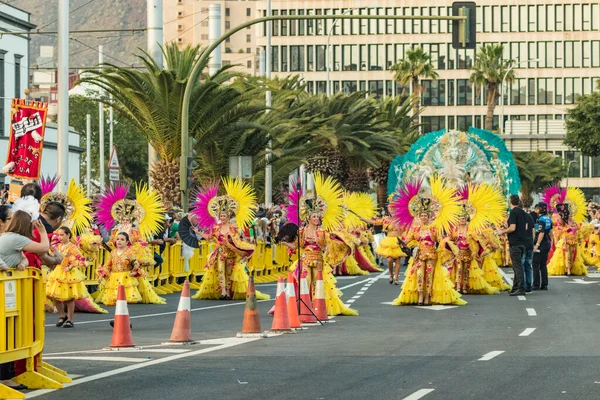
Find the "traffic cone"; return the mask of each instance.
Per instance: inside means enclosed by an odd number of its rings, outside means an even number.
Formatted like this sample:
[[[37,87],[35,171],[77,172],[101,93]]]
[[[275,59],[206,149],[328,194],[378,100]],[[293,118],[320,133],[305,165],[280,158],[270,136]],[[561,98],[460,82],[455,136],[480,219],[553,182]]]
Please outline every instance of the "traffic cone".
[[[301,306],[299,319],[303,323],[315,323],[318,321],[314,314],[314,311],[312,307],[312,303],[311,299],[310,290],[308,286],[306,278],[307,274],[304,270],[301,276],[300,289]]]
[[[260,322],[259,313],[257,305],[256,295],[253,275],[250,275],[249,278],[244,315],[242,330],[241,334],[257,334],[262,333]]]
[[[190,290],[190,283],[187,279],[184,283],[182,292],[179,303],[173,328],[172,333],[170,338],[170,342],[183,343],[188,343],[193,341],[191,338],[191,313]]]
[[[324,280],[323,282],[322,270],[317,270],[317,276],[315,286],[315,292],[313,306],[316,316],[319,320],[324,321],[328,321],[327,309],[325,297]]]
[[[299,316],[297,307],[296,294],[294,282],[294,278],[292,273],[288,273],[286,288],[287,306],[287,310],[290,327],[297,329],[302,328]]]
[[[279,277],[278,279],[276,299],[275,302],[275,308],[274,317],[271,329],[273,331],[291,331],[290,324],[288,319],[288,315],[286,297],[286,292],[285,285],[283,277]]]
[[[123,285],[118,285],[118,293],[115,312],[113,333],[112,340],[110,347],[114,348],[119,347],[134,347],[130,325],[130,321],[125,293],[125,289]]]

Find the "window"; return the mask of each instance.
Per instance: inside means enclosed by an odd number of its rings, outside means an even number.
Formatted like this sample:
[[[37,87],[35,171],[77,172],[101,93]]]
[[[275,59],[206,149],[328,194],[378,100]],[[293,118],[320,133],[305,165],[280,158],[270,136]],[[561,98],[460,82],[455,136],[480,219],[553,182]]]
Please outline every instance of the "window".
[[[251,53],[251,48],[246,48],[246,53],[249,54]]]
[[[531,32],[536,32],[537,29],[536,24],[536,6],[534,5],[529,5],[528,8],[528,31]]]
[[[546,30],[546,6],[544,5],[538,5],[537,8],[537,15],[538,23],[537,30],[541,32],[547,31]]]
[[[326,86],[326,81],[318,81],[316,82],[317,86],[317,94],[325,94],[327,91]]]
[[[553,104],[554,96],[554,89],[553,91],[554,83],[554,78],[538,78],[537,97],[537,104],[544,105]]]
[[[15,77],[14,79],[15,83],[15,98],[21,98],[21,60],[23,56],[19,55],[15,55],[14,57]],[[3,101],[3,99],[0,99],[0,101],[4,102]]]
[[[251,8],[246,8],[246,16],[249,16],[247,17],[251,16]]]
[[[274,72],[279,72],[279,47],[273,46],[272,45],[271,64],[271,70]]]
[[[307,46],[307,71],[314,71],[314,46]]]
[[[322,19],[317,19],[315,23],[316,23],[316,35],[324,35],[324,20]],[[316,9],[315,12],[316,15],[323,15],[323,10],[321,9]]]
[[[526,79],[515,79],[510,86],[510,105],[526,105]]]
[[[580,177],[580,173],[581,167],[580,159],[581,153],[573,151],[565,151],[565,164],[568,165],[568,177]],[[575,161],[574,163],[570,163],[570,161]]]
[[[287,54],[288,49],[287,46],[281,46],[281,72],[287,72],[288,70],[288,52]]]
[[[592,4],[591,7],[590,17],[591,19],[591,30],[596,31],[600,30],[600,4]]]
[[[423,132],[429,133],[430,132],[435,132],[441,130],[445,128],[445,116],[423,116],[422,118],[423,128]]]
[[[564,30],[563,23],[564,15],[563,10],[563,6],[564,5],[560,4],[554,6],[555,16],[555,31],[559,32]],[[550,15],[547,17],[550,18]]]
[[[372,20],[368,20],[369,26],[368,34],[373,35],[377,34],[377,26],[378,20],[374,19],[370,19]],[[367,8],[367,14],[370,15],[377,15],[377,9],[372,8],[374,9],[369,8],[368,10]]]
[[[592,157],[592,177],[600,177],[600,157],[596,156]]]
[[[288,34],[288,25],[289,21],[287,20],[281,20],[281,36],[287,36]],[[287,10],[281,10],[281,15],[283,16],[287,16]]]
[[[359,81],[359,90],[365,92],[367,89],[367,82],[365,81]]]
[[[313,81],[309,81],[307,84],[307,91],[312,94],[314,94],[314,83]]]
[[[368,24],[367,26],[368,20],[364,19],[361,19],[359,20],[360,24],[359,33],[360,35],[364,35],[368,34]],[[360,9],[359,12],[360,15],[366,15],[368,12],[368,10],[366,9]]]
[[[410,89],[409,85],[404,86],[397,82],[394,82],[395,88],[395,96],[398,97],[405,99],[410,95]]]
[[[563,104],[564,89],[563,84],[563,79],[561,78],[556,78],[555,81],[555,89],[556,93],[555,98],[555,104],[560,105],[558,104]]]
[[[292,20],[290,21],[289,22],[289,35],[292,36],[296,36],[297,34],[297,25],[298,21]],[[296,10],[290,10],[289,12],[290,16],[292,16],[296,15]]]
[[[388,19],[383,22],[386,22],[386,28],[385,33],[388,34],[394,34],[394,29],[395,21],[390,19]],[[384,14],[389,16],[394,15],[394,9],[392,8],[386,8],[385,12],[386,13]]]
[[[386,47],[386,58],[385,69],[388,70],[393,66],[395,62],[394,51],[394,45],[392,44],[387,44]]]
[[[253,61],[249,60],[247,62],[247,68],[250,69],[252,68],[252,62]]]
[[[504,32],[509,32],[510,26],[509,27],[510,19],[510,11],[509,6],[502,6],[501,9],[501,19],[502,17],[501,26],[501,31]]]
[[[527,7],[528,6],[523,5],[519,6],[519,31],[522,32],[527,32],[528,24]]]
[[[574,10],[573,14],[574,24],[574,30],[577,31],[581,31],[582,29],[583,18],[582,13],[582,5],[580,4],[575,4],[574,6],[573,4]],[[585,7],[586,5],[589,9],[589,5],[586,4]]]
[[[456,51],[452,46],[452,44],[448,44],[447,46],[448,50],[448,65],[447,69],[451,70],[454,69],[455,69]]]
[[[565,100],[564,104],[574,104],[575,97],[574,86],[574,78],[564,78],[564,98]]]
[[[359,45],[360,57],[360,70],[362,71],[366,71],[367,69],[368,56],[367,51],[367,45]]]
[[[339,45],[334,45],[332,50],[333,56],[333,70],[336,71],[340,71],[341,69],[341,46]]]
[[[299,72],[305,70],[304,65],[304,46],[290,46],[290,72]]]
[[[326,57],[326,46],[322,45],[318,45],[317,47],[316,45],[316,71],[325,71],[326,69],[327,62]]]
[[[446,97],[445,84],[445,80],[422,80],[421,83],[423,90],[421,97],[422,105],[427,106],[444,106]]]
[[[225,8],[225,16],[228,17],[230,16],[230,8]]]
[[[457,105],[472,105],[472,83],[465,79],[457,79]]]
[[[563,55],[564,49],[563,47],[564,43],[562,42],[555,42],[555,67],[558,68],[562,68],[563,66]]]
[[[600,41],[596,40],[597,41],[591,41],[591,66],[594,67],[600,67]]]
[[[378,44],[380,45],[369,45],[369,70],[383,70],[385,61],[384,45]]]
[[[225,30],[227,31],[231,29],[231,25],[230,21],[225,21]]]
[[[564,30],[567,31],[572,31],[573,29],[573,23],[574,19],[573,12],[573,6],[572,4],[568,4],[564,6]]]
[[[305,25],[306,21],[304,20],[299,20],[298,22],[297,20],[298,28],[298,35],[300,36],[304,36],[305,34]],[[304,15],[304,10],[298,10],[298,15]]]
[[[535,98],[536,100],[536,96],[535,79],[533,78],[529,78],[528,81],[528,104],[531,105],[535,105],[536,103]]]
[[[246,35],[246,43],[251,43],[251,35],[247,34],[249,35]]]
[[[358,50],[356,45],[342,45],[343,69],[343,71],[357,71],[359,62],[358,57]]]
[[[472,126],[472,116],[457,116],[457,130],[462,131],[468,131],[468,127]]]
[[[455,82],[452,78],[452,80],[448,80],[448,106],[454,106],[455,104],[455,95],[454,86]]]
[[[546,28],[547,31],[554,31],[555,29],[555,9],[554,5],[546,5],[546,19],[547,23]]]
[[[342,81],[342,90],[344,94],[348,94],[352,93],[357,92],[357,82],[355,81]]]
[[[313,19],[308,19],[310,20],[306,20],[307,25],[306,29],[306,33],[309,37],[310,36],[314,35],[314,28],[315,20]],[[309,9],[308,11],[307,9],[307,15],[314,15],[314,10]]]
[[[338,81],[333,81],[333,92],[331,93],[339,93],[340,91],[340,82]]]
[[[379,80],[375,81],[369,81],[369,95],[373,95],[376,97],[383,97],[383,82],[382,80]]]

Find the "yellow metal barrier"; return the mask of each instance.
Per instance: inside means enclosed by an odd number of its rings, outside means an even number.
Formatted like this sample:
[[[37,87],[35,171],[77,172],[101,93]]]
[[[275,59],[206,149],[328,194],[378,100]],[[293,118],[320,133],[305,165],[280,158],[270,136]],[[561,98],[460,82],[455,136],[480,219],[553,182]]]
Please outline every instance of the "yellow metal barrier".
[[[42,361],[42,350],[44,346],[44,322],[45,318],[44,305],[44,289],[41,270],[29,268],[24,271],[11,270],[5,273],[0,273],[0,298],[4,299],[3,305],[0,306],[0,325],[0,363],[10,363],[21,360],[25,365],[25,371],[12,380],[33,389],[55,389],[62,388],[63,383],[72,382],[65,372]],[[13,398],[18,399],[25,398],[24,394],[0,384],[0,398]]]

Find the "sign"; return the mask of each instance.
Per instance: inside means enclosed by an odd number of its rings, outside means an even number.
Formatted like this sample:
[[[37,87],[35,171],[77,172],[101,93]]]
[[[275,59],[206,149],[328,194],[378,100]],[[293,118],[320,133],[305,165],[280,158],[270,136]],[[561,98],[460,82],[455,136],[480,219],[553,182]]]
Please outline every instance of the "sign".
[[[21,190],[23,186],[23,184],[17,181],[12,181],[9,185],[9,195],[8,200],[10,203],[14,203],[15,201],[21,197]]]
[[[39,102],[29,102],[22,99],[12,99],[10,114],[10,130],[9,145],[6,164],[2,169],[2,173],[18,179],[39,179],[47,112],[47,104]]]
[[[253,161],[252,156],[229,156],[229,176],[234,178],[237,177],[243,179],[250,179],[252,176],[252,165]]]
[[[120,168],[117,154],[116,150],[116,146],[113,146],[112,150],[111,151],[111,155],[109,160],[108,169],[118,169]]]
[[[4,281],[4,292],[5,296],[4,300],[5,304],[5,311],[7,312],[12,311],[16,311],[17,307],[16,296],[16,281],[13,280],[9,281]]]
[[[109,181],[119,181],[120,176],[119,169],[110,169],[108,170],[109,174]]]

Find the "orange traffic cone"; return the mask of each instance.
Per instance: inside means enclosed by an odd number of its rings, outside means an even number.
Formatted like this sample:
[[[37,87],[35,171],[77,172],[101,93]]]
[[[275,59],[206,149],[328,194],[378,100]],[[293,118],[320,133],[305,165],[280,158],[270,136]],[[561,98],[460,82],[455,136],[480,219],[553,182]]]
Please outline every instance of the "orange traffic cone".
[[[130,321],[125,293],[125,289],[123,285],[118,285],[118,293],[115,312],[113,333],[112,340],[110,347],[134,347],[130,325]]]
[[[307,274],[305,270],[301,275],[300,288],[301,307],[300,312],[300,321],[303,323],[315,323],[318,321],[314,314],[314,311],[312,307],[312,303],[311,299],[310,290],[308,286],[306,278]]]
[[[324,321],[328,321],[327,309],[325,297],[324,281],[323,280],[322,271],[318,269],[317,276],[315,286],[315,292],[313,306],[316,316],[319,320]]]
[[[293,273],[288,273],[287,283],[286,288],[287,306],[287,310],[290,327],[297,329],[302,328],[298,312],[297,305]]]
[[[190,283],[187,279],[184,283],[182,292],[179,303],[173,328],[172,333],[170,338],[170,342],[183,343],[187,343],[192,342],[191,335],[191,313],[190,290]]]
[[[290,324],[288,318],[288,314],[286,300],[286,295],[285,284],[282,276],[278,278],[276,299],[275,302],[275,308],[274,317],[271,329],[273,331],[291,331]]]
[[[260,322],[259,313],[257,305],[256,295],[253,275],[250,275],[249,278],[244,315],[242,330],[241,334],[261,334],[262,332]]]

